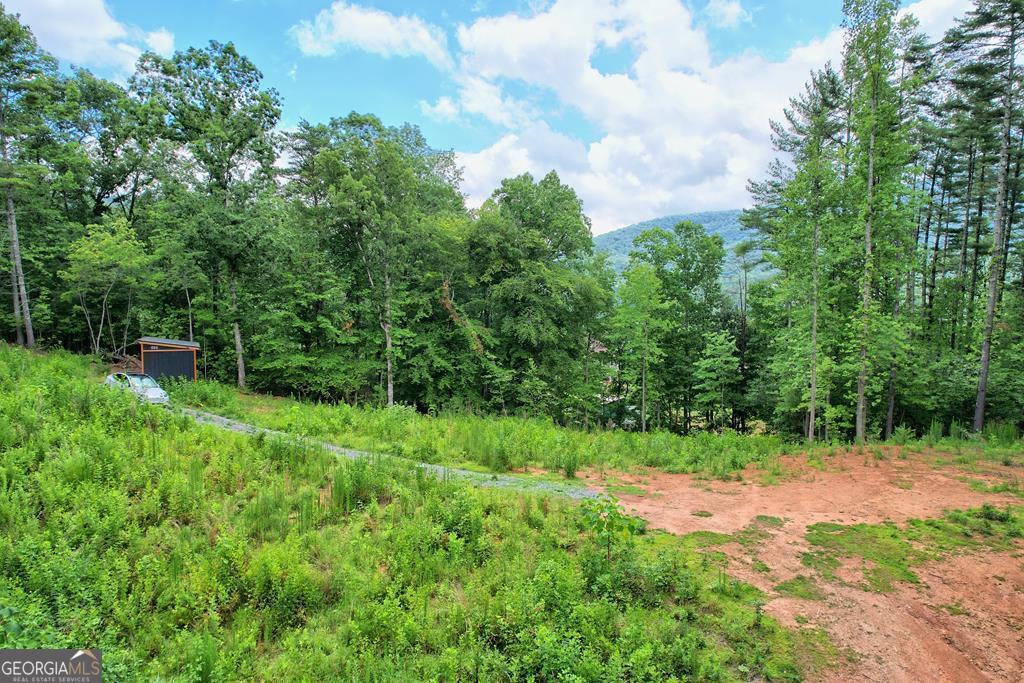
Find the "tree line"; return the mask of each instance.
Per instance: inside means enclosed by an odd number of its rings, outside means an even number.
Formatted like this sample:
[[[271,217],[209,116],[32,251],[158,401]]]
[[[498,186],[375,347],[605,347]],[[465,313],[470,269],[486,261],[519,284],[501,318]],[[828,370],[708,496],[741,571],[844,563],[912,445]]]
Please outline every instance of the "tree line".
[[[281,101],[254,64],[227,42],[183,50],[168,58],[144,53],[125,87],[76,68],[62,71],[16,16],[3,11],[0,21],[0,183],[4,191],[10,298],[0,317],[0,335],[16,344],[62,346],[112,359],[127,354],[140,334],[199,341],[206,376],[265,391],[336,401],[548,416],[562,424],[650,430],[773,429],[810,439],[866,439],[941,425],[1021,422],[1024,382],[1015,370],[1024,360],[1024,242],[1014,230],[1019,214],[1024,137],[1017,56],[1024,19],[1022,0],[981,0],[940,42],[931,45],[891,0],[846,0],[844,59],[815,73],[772,128],[779,159],[750,188],[755,204],[742,218],[752,237],[733,254],[742,267],[735,292],[722,287],[723,242],[692,222],[652,229],[638,236],[621,277],[594,248],[582,201],[557,175],[507,177],[479,209],[467,209],[455,155],[430,146],[416,126],[386,126],[374,115],[351,114],[280,131]]]

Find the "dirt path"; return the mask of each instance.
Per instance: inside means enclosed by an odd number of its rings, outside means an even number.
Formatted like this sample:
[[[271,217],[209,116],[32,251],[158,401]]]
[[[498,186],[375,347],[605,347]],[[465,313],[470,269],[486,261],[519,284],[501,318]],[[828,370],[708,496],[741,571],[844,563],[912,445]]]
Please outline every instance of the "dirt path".
[[[802,554],[811,549],[805,538],[807,526],[820,522],[852,524],[940,517],[946,509],[978,507],[982,502],[1021,504],[1021,498],[975,491],[965,482],[965,472],[949,467],[936,467],[932,456],[881,459],[848,453],[830,458],[823,471],[808,467],[804,458],[789,458],[783,464],[788,476],[770,487],[748,481],[706,481],[690,475],[673,475],[653,472],[635,475],[585,473],[586,481],[615,493],[627,508],[657,527],[678,534],[702,530],[733,534],[750,526],[759,514],[783,519],[782,525],[765,527],[756,548],[736,542],[714,547],[729,556],[729,574],[763,589],[770,596],[765,610],[789,628],[824,628],[844,654],[840,667],[817,675],[825,681],[1024,681],[1024,542],[1013,552],[981,552],[952,556],[914,568],[922,582],[917,585],[898,583],[890,593],[869,592],[859,587],[860,567],[843,565],[836,570],[838,581],[819,583],[824,600],[812,600],[781,596],[773,589],[784,581],[814,573],[801,563]],[[970,473],[966,478],[994,480],[1015,476],[1011,469],[993,465],[983,474]]]

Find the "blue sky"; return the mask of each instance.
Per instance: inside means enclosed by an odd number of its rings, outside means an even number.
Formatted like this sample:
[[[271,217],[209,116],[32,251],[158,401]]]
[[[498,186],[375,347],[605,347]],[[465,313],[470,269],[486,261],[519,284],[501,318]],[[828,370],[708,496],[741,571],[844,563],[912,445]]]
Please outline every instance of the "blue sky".
[[[598,232],[667,213],[746,206],[745,179],[761,174],[771,157],[768,124],[813,69],[839,56],[841,0],[487,0],[422,3],[391,0],[184,0],[152,2],[117,0],[8,0],[7,5],[33,27],[42,46],[66,62],[88,67],[98,74],[124,81],[141,49],[165,53],[214,40],[231,41],[263,71],[266,83],[283,95],[282,128],[292,127],[301,119],[320,121],[352,111],[373,112],[392,125],[407,121],[420,126],[434,147],[455,149],[465,169],[464,189],[471,204],[480,202],[503,177],[526,171],[541,174],[553,168],[579,192]],[[919,0],[909,4],[926,32],[937,35],[968,7],[968,0]]]
[[[161,2],[108,1],[112,14],[123,22],[145,27],[166,27],[174,33],[176,46],[205,45],[209,40],[232,41],[263,70],[267,82],[282,94],[284,101],[283,124],[291,127],[301,118],[318,121],[354,110],[376,113],[389,123],[413,122],[421,126],[434,146],[477,151],[492,143],[500,131],[484,120],[468,122],[471,126],[442,125],[422,115],[417,102],[454,94],[454,89],[428,61],[420,58],[384,57],[355,49],[344,49],[330,59],[305,57],[286,30],[331,5],[323,0],[225,0]],[[712,52],[722,59],[748,49],[781,58],[793,45],[825,35],[841,21],[840,1],[773,0],[750,6],[751,21],[740,22],[736,27],[717,28],[708,23]],[[397,15],[414,15],[451,31],[460,24],[469,24],[481,16],[531,12],[531,2],[483,2],[434,3],[386,1],[361,3]],[[600,133],[575,112],[560,111],[560,128],[590,142]],[[626,47],[618,51],[604,50],[594,62],[603,71],[628,71],[632,52]]]

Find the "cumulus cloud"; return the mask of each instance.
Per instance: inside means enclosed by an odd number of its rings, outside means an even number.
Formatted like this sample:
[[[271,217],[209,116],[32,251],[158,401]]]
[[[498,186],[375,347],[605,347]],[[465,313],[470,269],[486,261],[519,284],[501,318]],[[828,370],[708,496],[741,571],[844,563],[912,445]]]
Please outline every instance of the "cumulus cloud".
[[[740,0],[709,0],[707,5],[705,11],[712,23],[716,26],[726,28],[733,28],[744,22],[749,22],[753,19],[750,14],[743,6]]]
[[[480,203],[503,177],[526,171],[539,175],[553,168],[580,193],[597,233],[654,216],[683,211],[734,208],[747,205],[746,180],[761,176],[773,156],[768,121],[779,117],[789,97],[800,90],[812,70],[840,59],[844,37],[838,28],[810,42],[793,47],[782,60],[770,60],[751,50],[718,62],[712,58],[706,34],[688,5],[678,0],[559,0],[531,14],[482,17],[456,31],[460,53],[456,78],[462,82],[478,81],[476,90],[460,90],[459,100],[451,102],[463,114],[471,112],[466,95],[475,96],[474,112],[508,129],[494,145],[480,151],[458,155],[465,168],[465,189],[471,202]],[[523,88],[553,94],[561,105],[582,113],[601,134],[587,144],[551,129],[541,116],[502,92],[505,85],[515,82]],[[938,38],[967,7],[970,0],[920,0],[908,7],[931,37]],[[602,73],[593,63],[594,54],[604,46],[614,47],[626,44],[635,57],[627,73]],[[741,3],[713,2],[705,7],[729,22],[746,20]],[[526,117],[498,113],[518,110]]]
[[[164,28],[146,34],[146,43],[150,50],[162,56],[170,56],[174,51],[175,40],[173,34]]]
[[[30,26],[41,46],[58,57],[80,66],[112,70],[115,76],[122,78],[131,72],[142,51],[148,49],[167,56],[174,50],[174,34],[162,27],[148,32],[138,27],[125,24],[115,18],[102,0],[9,0],[6,4],[9,11],[20,14],[22,21]]]
[[[973,4],[972,0],[917,0],[901,11],[905,14],[910,13],[918,19],[921,30],[934,40],[938,40],[953,24],[955,19],[963,17]]]
[[[448,69],[452,64],[447,48],[447,39],[443,30],[415,16],[397,16],[385,11],[365,7],[338,0],[329,7],[320,11],[312,21],[304,20],[292,27],[289,31],[304,54],[316,56],[331,56],[341,48],[355,48],[383,56],[422,56],[439,68]]]
[[[448,96],[441,96],[433,105],[421,99],[419,106],[421,113],[428,118],[440,122],[450,122],[457,119],[460,111],[458,104]]]

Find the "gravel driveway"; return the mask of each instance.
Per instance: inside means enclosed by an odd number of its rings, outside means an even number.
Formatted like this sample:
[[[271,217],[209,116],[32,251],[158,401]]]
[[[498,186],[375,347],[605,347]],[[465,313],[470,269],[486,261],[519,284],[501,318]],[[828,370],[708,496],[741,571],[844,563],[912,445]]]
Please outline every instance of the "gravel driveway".
[[[587,499],[599,497],[600,493],[580,483],[564,483],[533,480],[512,475],[483,473],[475,471],[429,463],[415,463],[416,467],[440,479],[457,478],[476,486],[509,489],[561,496],[573,499]],[[181,408],[182,412],[202,424],[206,424],[241,433],[252,434],[262,433],[283,438],[312,443],[340,456],[352,459],[367,457],[387,457],[408,462],[414,462],[405,459],[387,455],[345,448],[326,442],[307,438],[238,421],[204,411],[187,408]]]

